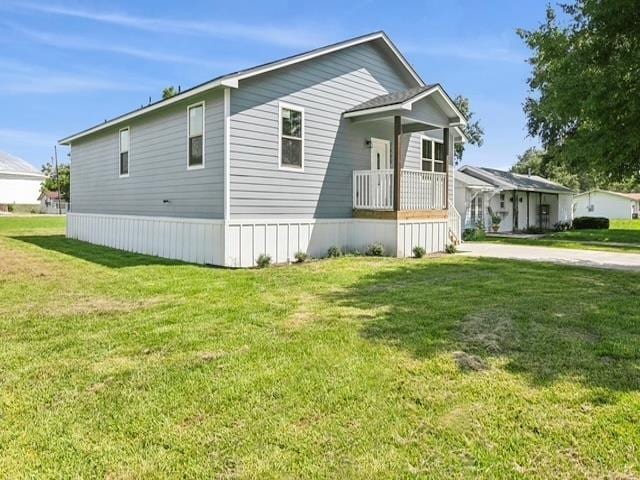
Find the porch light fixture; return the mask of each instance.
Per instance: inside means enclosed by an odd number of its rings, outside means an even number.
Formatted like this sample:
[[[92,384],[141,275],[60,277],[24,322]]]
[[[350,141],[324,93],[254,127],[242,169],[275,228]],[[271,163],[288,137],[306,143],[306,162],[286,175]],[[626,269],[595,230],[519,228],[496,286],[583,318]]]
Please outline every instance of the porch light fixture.
[[[372,146],[372,142],[371,139],[365,139],[365,146],[369,148],[373,147]]]

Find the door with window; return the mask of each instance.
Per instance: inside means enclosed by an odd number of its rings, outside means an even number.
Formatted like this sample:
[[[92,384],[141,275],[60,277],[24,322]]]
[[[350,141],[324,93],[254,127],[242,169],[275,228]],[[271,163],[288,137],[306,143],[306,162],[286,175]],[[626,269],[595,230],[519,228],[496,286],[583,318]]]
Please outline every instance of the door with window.
[[[386,140],[371,138],[371,170],[383,170],[392,169],[390,154],[390,142]]]
[[[386,140],[371,138],[371,168],[372,172],[371,179],[371,194],[375,196],[378,204],[388,205],[393,202],[393,175],[391,171],[393,167],[391,162],[390,147],[390,142]]]

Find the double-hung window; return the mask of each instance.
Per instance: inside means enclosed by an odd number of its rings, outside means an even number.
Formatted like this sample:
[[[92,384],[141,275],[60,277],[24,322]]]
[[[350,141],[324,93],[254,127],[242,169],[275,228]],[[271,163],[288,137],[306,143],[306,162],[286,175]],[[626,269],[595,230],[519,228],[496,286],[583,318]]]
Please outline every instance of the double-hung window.
[[[130,139],[130,131],[129,127],[125,127],[119,131],[119,175],[122,177],[129,175],[129,161]]]
[[[188,107],[188,168],[199,168],[204,166],[204,113],[205,107],[204,103],[199,103]]]
[[[303,137],[304,133],[304,112],[302,108],[285,105],[280,104],[280,168],[289,169],[303,169],[304,143]]]
[[[422,160],[422,171],[433,171],[433,142],[423,137],[422,142],[421,154]]]
[[[422,168],[423,171],[434,172],[444,172],[444,147],[443,143],[435,141],[425,137],[423,137],[421,150]]]
[[[444,172],[444,144],[439,142],[434,142],[434,171],[439,172]]]

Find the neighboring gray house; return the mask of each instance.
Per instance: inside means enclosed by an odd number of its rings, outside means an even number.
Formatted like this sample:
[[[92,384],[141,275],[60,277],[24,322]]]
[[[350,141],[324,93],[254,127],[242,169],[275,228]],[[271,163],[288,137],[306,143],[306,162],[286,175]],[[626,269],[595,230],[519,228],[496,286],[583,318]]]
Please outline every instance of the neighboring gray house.
[[[484,167],[462,166],[456,175],[457,205],[461,215],[466,220],[464,227],[471,227],[479,220],[483,222],[488,232],[491,227],[491,219],[488,211],[489,207],[501,217],[499,232],[512,232],[524,230],[529,227],[552,229],[557,222],[571,222],[573,217],[572,210],[573,190],[539,176],[520,174]],[[464,190],[467,201],[463,206],[459,200]],[[490,186],[481,190],[482,194],[478,196],[478,186]]]
[[[268,253],[276,263],[290,261],[298,250],[323,257],[330,246],[364,249],[373,242],[383,242],[389,255],[408,256],[417,244],[434,253],[459,238],[459,221],[454,206],[452,155],[454,142],[465,141],[459,128],[466,121],[439,84],[426,84],[382,31],[217,78],[176,95],[105,122],[59,141],[71,147],[71,196],[74,201],[68,217],[67,236],[131,251],[201,263],[229,266],[253,266],[259,254]]]

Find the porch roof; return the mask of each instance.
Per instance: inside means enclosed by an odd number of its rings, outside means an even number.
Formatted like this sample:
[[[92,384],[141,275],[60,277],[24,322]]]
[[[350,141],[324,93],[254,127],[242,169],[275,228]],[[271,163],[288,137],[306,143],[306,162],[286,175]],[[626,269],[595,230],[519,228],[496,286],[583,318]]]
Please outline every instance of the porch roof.
[[[381,95],[360,104],[346,111],[346,113],[353,112],[386,106],[401,104],[426,91],[434,87],[436,85],[427,85],[425,86],[420,86],[397,92]]]
[[[454,103],[449,96],[439,84],[432,84],[430,85],[420,86],[396,92],[380,95],[346,110],[343,115],[347,118],[351,118],[380,113],[392,114],[394,110],[405,111],[405,114],[410,114],[413,108],[414,104],[428,98],[433,98],[438,104],[443,113],[448,117],[450,126],[460,126],[466,124],[466,119]]]

